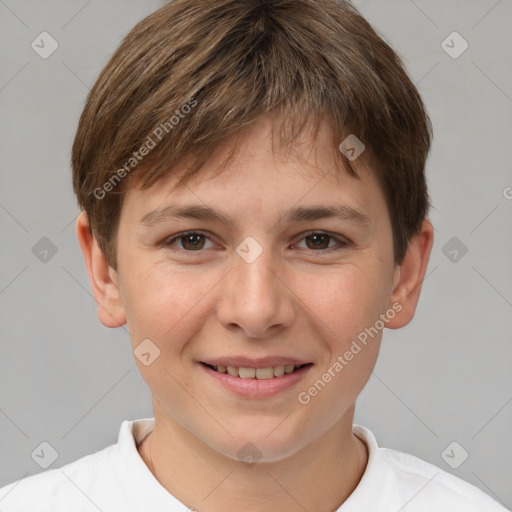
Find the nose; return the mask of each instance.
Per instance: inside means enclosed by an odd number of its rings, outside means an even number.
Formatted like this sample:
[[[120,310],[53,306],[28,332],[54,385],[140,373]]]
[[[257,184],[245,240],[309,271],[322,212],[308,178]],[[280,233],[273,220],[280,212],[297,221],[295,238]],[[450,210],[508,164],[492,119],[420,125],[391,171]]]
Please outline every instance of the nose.
[[[266,338],[293,324],[296,314],[296,298],[287,281],[283,268],[274,261],[271,250],[264,250],[256,260],[249,263],[235,253],[233,266],[224,279],[220,290],[217,316],[220,323],[228,330],[239,330],[246,336],[252,338]]]

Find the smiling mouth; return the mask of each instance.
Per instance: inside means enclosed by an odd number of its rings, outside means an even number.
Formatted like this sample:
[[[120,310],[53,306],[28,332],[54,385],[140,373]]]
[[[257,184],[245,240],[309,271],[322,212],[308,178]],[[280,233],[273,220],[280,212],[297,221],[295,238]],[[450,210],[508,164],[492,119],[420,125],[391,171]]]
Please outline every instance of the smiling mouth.
[[[207,363],[201,362],[201,364],[214,371],[220,373],[228,374],[232,377],[244,379],[250,379],[267,380],[284,376],[295,372],[301,369],[312,365],[312,363],[297,365],[292,364],[266,367],[262,368],[256,368],[216,365],[212,365]]]

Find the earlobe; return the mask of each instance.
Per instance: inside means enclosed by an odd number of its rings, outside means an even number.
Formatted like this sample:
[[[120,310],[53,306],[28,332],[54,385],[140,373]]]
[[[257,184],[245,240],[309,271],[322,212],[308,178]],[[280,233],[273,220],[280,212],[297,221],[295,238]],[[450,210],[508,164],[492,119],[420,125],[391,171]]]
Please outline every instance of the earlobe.
[[[89,277],[93,293],[98,306],[98,316],[100,321],[107,327],[120,327],[126,323],[126,316],[121,299],[118,280],[116,271],[109,266],[105,257],[91,231],[89,221],[86,213],[82,212],[77,219],[76,228],[76,234],[83,253],[86,267]]]
[[[406,254],[402,263],[396,270],[393,290],[390,300],[390,306],[399,304],[401,307],[400,312],[394,318],[390,320],[386,326],[389,328],[396,329],[407,325],[413,318],[419,298],[423,281],[424,280],[433,243],[434,233],[433,227],[429,220],[425,219],[422,224],[420,231],[410,241]]]

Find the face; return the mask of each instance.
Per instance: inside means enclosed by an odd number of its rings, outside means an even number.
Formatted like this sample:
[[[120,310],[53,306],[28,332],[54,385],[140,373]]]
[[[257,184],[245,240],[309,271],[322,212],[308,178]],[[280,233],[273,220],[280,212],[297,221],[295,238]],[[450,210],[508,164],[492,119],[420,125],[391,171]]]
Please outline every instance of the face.
[[[178,427],[217,452],[236,458],[238,450],[248,442],[257,446],[264,460],[279,460],[294,453],[344,423],[351,426],[354,402],[370,375],[376,361],[385,316],[393,309],[392,294],[398,272],[393,259],[392,230],[384,196],[373,174],[359,167],[359,179],[352,176],[337,163],[327,144],[327,129],[324,125],[314,144],[305,137],[293,154],[272,147],[271,119],[263,117],[253,126],[238,153],[221,174],[214,173],[230,143],[219,149],[197,177],[185,187],[175,188],[176,178],[172,173],[147,190],[132,189],[126,195],[121,213],[117,243],[117,273],[115,277],[136,354],[144,347],[146,365],[136,357],[138,367],[153,395],[156,422]]]

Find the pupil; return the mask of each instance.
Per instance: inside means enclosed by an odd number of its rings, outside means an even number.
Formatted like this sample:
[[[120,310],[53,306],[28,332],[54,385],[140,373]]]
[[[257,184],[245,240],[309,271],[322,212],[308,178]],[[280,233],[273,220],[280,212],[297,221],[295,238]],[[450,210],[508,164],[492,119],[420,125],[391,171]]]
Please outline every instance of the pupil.
[[[323,234],[314,234],[316,235],[311,235],[307,238],[313,242],[314,249],[315,248],[326,248],[328,247],[328,243],[329,235]]]
[[[200,243],[200,238],[201,240],[202,235],[198,234],[190,234],[192,235],[187,235],[184,240],[184,246],[187,248],[198,248],[199,246],[203,247]]]

